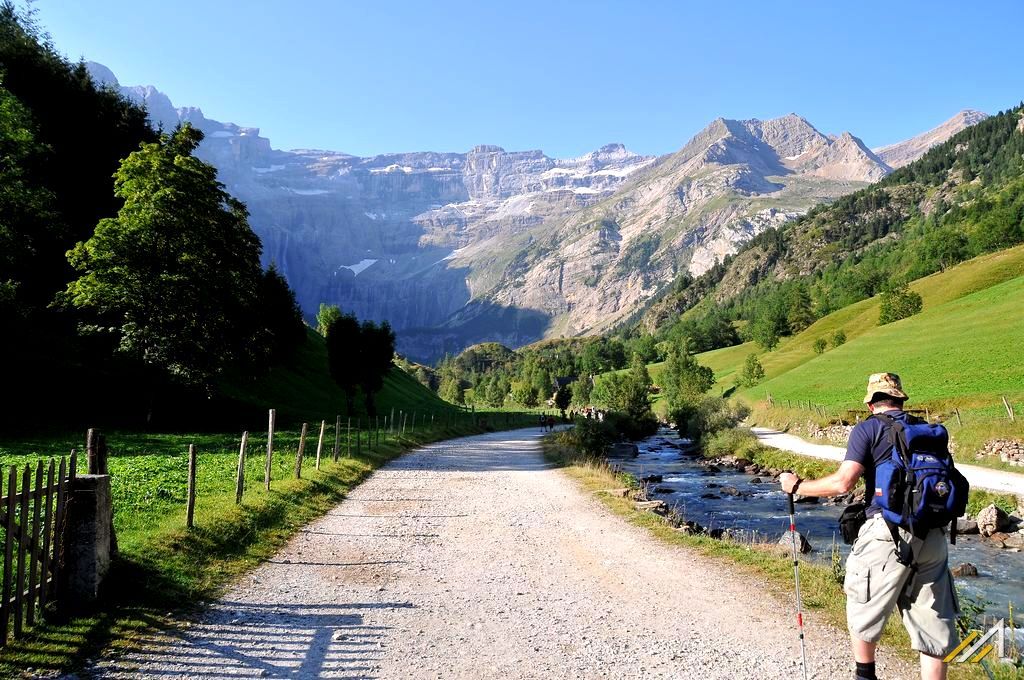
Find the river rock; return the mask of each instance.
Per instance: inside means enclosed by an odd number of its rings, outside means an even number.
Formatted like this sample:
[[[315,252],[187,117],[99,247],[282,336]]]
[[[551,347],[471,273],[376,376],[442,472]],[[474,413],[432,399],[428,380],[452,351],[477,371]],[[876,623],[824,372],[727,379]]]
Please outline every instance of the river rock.
[[[663,475],[649,475],[644,477],[639,480],[643,483],[661,483],[663,480]]]
[[[978,571],[976,566],[970,563],[963,563],[958,565],[951,570],[953,576],[958,577],[978,577]]]
[[[811,545],[801,533],[797,531],[796,535],[798,551],[802,554],[810,553],[813,549]],[[793,531],[787,530],[780,538],[778,542],[779,545],[784,547],[791,548],[793,539]]]
[[[1004,548],[1018,551],[1024,549],[1024,533],[1019,532],[1009,533],[1007,538],[1003,542],[1003,546]]]
[[[639,501],[634,503],[634,507],[639,510],[646,510],[658,513],[668,510],[665,502],[661,500],[654,500],[652,501]]]
[[[750,480],[750,484],[764,484],[763,480],[759,477],[754,477]]]
[[[704,533],[705,528],[693,521],[685,521],[679,528],[680,532],[689,535],[698,535]]]
[[[670,494],[675,492],[675,489],[667,487],[659,486],[654,489],[654,493],[663,494]]]
[[[977,522],[969,518],[958,518],[956,521],[957,533],[962,535],[979,534],[979,527]]]
[[[705,467],[705,471],[710,474],[718,473],[721,472],[721,468],[716,465],[710,464]]]
[[[1007,548],[1018,547],[1013,545],[1014,541],[1012,539],[1013,534],[1009,534],[1005,532],[994,532],[986,538],[998,548]]]
[[[756,465],[757,464],[753,464],[745,467],[742,471],[746,474],[752,474],[750,475],[758,474],[761,470],[760,466]]]
[[[708,493],[702,494],[700,497],[703,499],[714,499],[716,500],[721,498],[720,496],[714,493]]]
[[[713,488],[720,488],[721,485],[717,483],[711,482],[710,482],[705,485],[708,489]]]
[[[819,498],[814,496],[808,496],[797,494],[794,498],[794,502],[800,504],[816,504],[819,502]]]
[[[994,504],[990,504],[979,512],[977,516],[977,522],[980,534],[983,536],[988,537],[996,533],[1005,531],[1010,527],[1008,515]]]
[[[721,488],[720,493],[727,495],[734,496],[739,496],[743,494],[735,487],[726,485]]]

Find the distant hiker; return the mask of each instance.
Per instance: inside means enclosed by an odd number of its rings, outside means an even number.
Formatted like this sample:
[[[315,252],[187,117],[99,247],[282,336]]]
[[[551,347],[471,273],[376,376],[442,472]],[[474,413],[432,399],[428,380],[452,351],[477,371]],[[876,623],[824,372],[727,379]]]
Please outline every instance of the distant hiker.
[[[556,422],[554,417],[552,416],[548,416],[547,421],[548,431],[553,432],[555,427]]]
[[[847,598],[847,618],[858,680],[875,680],[875,649],[889,615],[898,608],[914,649],[920,653],[921,677],[926,680],[941,680],[947,677],[947,664],[942,660],[958,643],[956,620],[959,609],[949,568],[945,525],[964,510],[952,507],[966,502],[967,481],[954,469],[947,450],[948,434],[941,425],[930,425],[902,411],[907,398],[898,376],[889,372],[870,375],[865,402],[872,416],[857,425],[850,434],[845,458],[837,472],[816,480],[803,480],[788,471],[779,477],[783,492],[828,498],[850,492],[863,475],[868,496],[867,507],[849,507],[844,518],[854,509],[864,512],[849,533],[854,545],[847,560],[844,588]],[[918,454],[930,461],[929,469],[916,474],[921,493],[908,494],[890,480],[901,478],[901,460],[915,461]],[[889,507],[897,497],[901,498],[899,511]],[[942,512],[936,510],[949,500],[949,508]],[[915,506],[906,498],[918,498],[922,501]],[[922,502],[925,494],[931,503]]]
[[[546,431],[546,419],[544,415],[543,414],[539,416],[539,423],[542,433]]]

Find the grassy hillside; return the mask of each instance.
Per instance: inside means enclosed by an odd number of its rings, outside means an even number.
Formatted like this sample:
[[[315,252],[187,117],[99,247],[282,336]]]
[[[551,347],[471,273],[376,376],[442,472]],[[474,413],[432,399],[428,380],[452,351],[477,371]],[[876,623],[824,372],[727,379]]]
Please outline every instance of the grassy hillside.
[[[221,389],[225,395],[243,404],[265,408],[273,407],[278,409],[279,417],[291,422],[324,418],[327,411],[345,414],[345,394],[327,373],[327,355],[325,341],[318,333],[308,329],[307,342],[302,345],[288,364],[271,369],[269,373],[254,380],[247,380],[236,377],[225,382]],[[394,367],[385,378],[383,388],[376,398],[378,411],[382,416],[393,408],[424,411],[429,410],[439,411],[454,408],[402,370]],[[366,414],[361,397],[357,397],[356,408],[360,415]]]
[[[878,326],[879,301],[877,297],[851,305],[820,319],[798,335],[784,339],[774,351],[764,352],[753,342],[700,354],[696,359],[714,370],[719,384],[734,385],[747,354],[757,353],[769,380],[739,394],[762,399],[768,390],[775,398],[804,399],[832,405],[856,403],[856,394],[834,381],[848,377],[836,372],[834,367],[849,365],[850,373],[857,376],[853,391],[882,363],[911,382],[919,371],[926,384],[936,381],[944,386],[918,388],[918,400],[936,400],[959,396],[952,391],[963,386],[953,378],[938,377],[945,371],[957,376],[965,371],[964,352],[970,352],[970,364],[981,368],[970,391],[988,394],[1022,390],[998,375],[1004,360],[997,356],[1014,343],[1014,323],[1023,318],[1013,307],[1021,302],[1020,287],[1024,271],[1024,246],[976,258],[943,272],[920,279],[910,287],[921,295],[925,306],[919,315],[885,326]],[[847,334],[847,343],[817,356],[812,349],[815,339],[828,338],[840,328]]]
[[[799,408],[807,402],[824,409],[827,419],[851,416],[850,412],[863,412],[863,386],[871,372],[892,371],[900,374],[911,397],[911,406],[944,416],[956,442],[967,451],[977,451],[988,439],[999,436],[1024,437],[1024,366],[1019,357],[1019,340],[1024,334],[1024,246],[972,259],[944,272],[919,279],[911,287],[923,297],[924,308],[918,315],[884,326],[878,326],[879,301],[877,297],[850,305],[821,319],[800,334],[784,339],[776,350],[764,353],[754,342],[697,355],[697,361],[714,369],[720,389],[736,385],[744,360],[751,352],[758,354],[768,377],[761,384],[735,392],[737,397],[756,406],[755,417],[759,422],[783,426],[821,416]],[[828,338],[842,328],[849,341],[818,356],[811,347],[817,338]],[[1001,397],[1016,405],[1017,422],[1009,422]],[[766,409],[766,396],[772,395],[777,408]],[[955,420],[953,409],[958,409],[964,425]],[[998,461],[980,461],[998,466]]]

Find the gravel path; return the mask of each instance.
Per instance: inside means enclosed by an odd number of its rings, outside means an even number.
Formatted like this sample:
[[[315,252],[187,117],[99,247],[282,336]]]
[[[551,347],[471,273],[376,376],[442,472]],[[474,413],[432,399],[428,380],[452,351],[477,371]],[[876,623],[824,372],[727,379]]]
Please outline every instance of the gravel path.
[[[247,576],[194,621],[143,641],[139,651],[99,662],[92,670],[102,677],[499,678],[800,678],[799,655],[790,602],[770,594],[757,579],[726,570],[680,548],[665,545],[611,513],[541,458],[535,429],[454,440],[425,447],[382,468],[333,511],[303,529],[280,553]],[[817,623],[812,611],[807,636],[812,678],[850,678],[845,632]],[[912,677],[906,666],[880,663],[885,678]]]
[[[751,430],[760,442],[768,446],[811,457],[836,461],[843,461],[846,451],[845,447],[811,443],[797,436],[762,427],[752,427]],[[1024,497],[1024,475],[1020,474],[972,465],[957,462],[956,466],[968,480],[972,487],[1003,493],[1013,494]]]

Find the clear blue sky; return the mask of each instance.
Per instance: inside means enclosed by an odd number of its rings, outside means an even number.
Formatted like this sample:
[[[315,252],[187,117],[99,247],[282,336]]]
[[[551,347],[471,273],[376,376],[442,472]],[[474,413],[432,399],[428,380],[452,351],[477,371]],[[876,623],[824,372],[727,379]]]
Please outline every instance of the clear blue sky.
[[[511,149],[541,149],[554,156],[579,155],[614,140],[647,154],[672,152],[714,117],[765,118],[797,111],[825,133],[849,130],[874,147],[909,137],[968,107],[994,113],[1024,99],[1020,46],[1024,2],[689,2],[586,2],[534,1],[405,2],[305,0],[175,0],[38,0],[39,19],[63,53],[106,63],[124,84],[153,84],[168,94],[176,106],[198,105],[209,118],[260,127],[276,148],[323,148],[363,155],[394,151],[462,151],[484,142]]]

